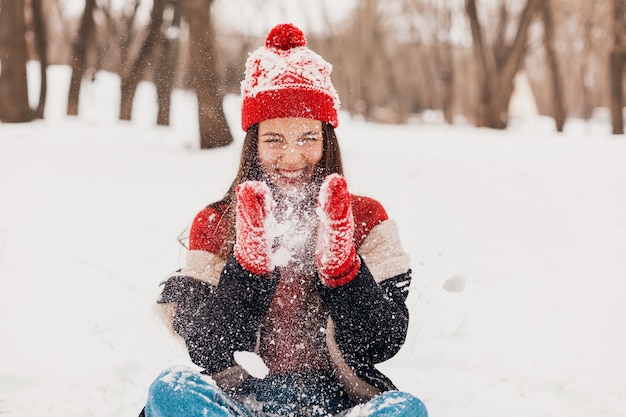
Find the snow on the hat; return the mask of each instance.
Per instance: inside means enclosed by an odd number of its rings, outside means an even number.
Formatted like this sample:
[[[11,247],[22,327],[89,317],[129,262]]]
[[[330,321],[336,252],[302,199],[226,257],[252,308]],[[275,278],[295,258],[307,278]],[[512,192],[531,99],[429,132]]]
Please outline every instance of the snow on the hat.
[[[254,97],[260,92],[272,90],[294,88],[304,88],[320,91],[332,97],[335,106],[338,110],[340,104],[339,97],[331,81],[330,75],[332,71],[332,65],[323,59],[319,54],[304,46],[300,46],[286,50],[281,50],[273,48],[261,47],[251,53],[246,63],[245,76],[241,84],[241,94],[245,97]]]

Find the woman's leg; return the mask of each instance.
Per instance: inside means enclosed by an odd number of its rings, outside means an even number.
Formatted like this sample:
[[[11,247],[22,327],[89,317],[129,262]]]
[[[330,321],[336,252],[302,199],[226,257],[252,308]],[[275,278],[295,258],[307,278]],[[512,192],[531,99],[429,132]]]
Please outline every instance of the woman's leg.
[[[216,417],[251,417],[252,415],[220,389],[211,378],[185,368],[179,368],[166,371],[159,376],[150,387],[148,400],[145,409],[146,417],[174,417],[178,416],[193,417],[209,416]]]
[[[381,394],[366,403],[356,407],[345,415],[346,417],[355,416],[382,417],[427,417],[428,415],[426,408],[422,401],[411,394],[399,391],[389,391]]]

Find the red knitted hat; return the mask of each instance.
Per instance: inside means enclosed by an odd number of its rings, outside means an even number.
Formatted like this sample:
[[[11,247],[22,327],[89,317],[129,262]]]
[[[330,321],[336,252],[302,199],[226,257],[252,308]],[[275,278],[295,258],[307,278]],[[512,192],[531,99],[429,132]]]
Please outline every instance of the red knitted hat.
[[[299,117],[315,119],[338,126],[338,111],[340,104],[338,95],[330,79],[332,66],[319,55],[306,47],[307,43],[302,31],[291,24],[279,24],[268,33],[264,47],[260,47],[249,55],[246,64],[245,77],[241,84],[242,104],[242,127],[245,132],[249,127],[264,120],[288,117]]]

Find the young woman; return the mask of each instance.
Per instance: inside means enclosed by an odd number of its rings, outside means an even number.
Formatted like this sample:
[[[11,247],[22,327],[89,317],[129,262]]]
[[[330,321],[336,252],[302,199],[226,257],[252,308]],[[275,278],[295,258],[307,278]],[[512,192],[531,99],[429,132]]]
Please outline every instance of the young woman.
[[[411,278],[408,257],[401,246],[396,225],[377,200],[350,194],[343,173],[336,131],[339,99],[330,79],[331,65],[307,47],[303,33],[293,25],[285,24],[276,26],[267,36],[266,44],[249,55],[242,87],[242,127],[246,132],[238,174],[223,199],[204,208],[192,222],[186,267],[166,280],[160,301],[174,330],[185,340],[192,361],[204,370],[200,373],[189,369],[170,369],[159,376],[151,386],[145,412],[148,417],[201,416],[428,416],[422,401],[410,394],[401,392],[373,366],[394,356],[405,341],[409,316],[405,303]],[[245,355],[262,359],[261,365],[251,365]]]

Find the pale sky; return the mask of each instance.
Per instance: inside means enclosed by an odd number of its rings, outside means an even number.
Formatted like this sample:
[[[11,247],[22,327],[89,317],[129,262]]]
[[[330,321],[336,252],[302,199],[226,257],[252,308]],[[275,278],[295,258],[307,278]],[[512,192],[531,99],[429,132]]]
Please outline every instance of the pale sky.
[[[298,26],[306,33],[324,30],[326,20],[330,19],[333,24],[345,19],[355,4],[357,0],[219,0],[214,0],[213,11],[216,22],[222,27],[232,26],[238,30],[262,37],[277,23],[292,23]],[[72,15],[81,14],[84,8],[85,0],[59,0],[59,4],[66,15]],[[150,12],[152,4],[152,0],[141,0],[139,12],[141,16],[147,18]],[[109,0],[113,8],[122,8],[127,0]],[[325,9],[328,17],[323,17]]]

